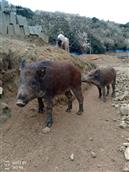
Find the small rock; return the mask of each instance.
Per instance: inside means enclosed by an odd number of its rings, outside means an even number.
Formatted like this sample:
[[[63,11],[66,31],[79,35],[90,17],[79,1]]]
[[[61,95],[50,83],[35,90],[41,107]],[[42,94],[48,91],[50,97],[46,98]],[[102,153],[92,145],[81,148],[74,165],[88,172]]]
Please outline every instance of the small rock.
[[[124,164],[123,171],[124,172],[129,172],[129,162],[127,162]]]
[[[97,168],[101,168],[101,165],[99,164],[97,164]]]
[[[113,119],[114,122],[118,121],[116,120],[118,119]]]
[[[123,144],[119,149],[120,152],[124,152],[126,148]]]
[[[14,90],[13,86],[9,85],[7,86],[9,87],[7,87],[10,92],[13,92]]]
[[[1,103],[1,106],[2,110],[9,109],[9,108],[8,104],[4,103]]]
[[[0,124],[4,123],[4,121],[5,123],[8,118],[6,115],[0,115]]]
[[[128,146],[125,150],[124,155],[125,155],[125,159],[128,160],[129,160],[129,148]]]
[[[45,134],[50,132],[52,130],[48,127],[45,127],[43,130],[44,135]]]
[[[122,100],[128,97],[129,96],[129,92],[127,91],[125,91],[123,95],[124,96],[120,98],[122,98]]]
[[[119,104],[115,104],[115,108],[119,108]]]
[[[123,170],[123,172],[129,172],[129,167],[124,167]]]
[[[58,170],[60,168],[56,166],[55,169],[56,170]]]
[[[127,127],[127,123],[126,125],[125,121],[121,121],[120,125],[119,126],[119,127],[124,129],[125,128]]]
[[[129,105],[128,104],[124,104],[122,105],[121,105],[120,109],[120,113],[123,115],[128,115],[129,113]]]
[[[115,107],[115,105],[116,104],[112,103],[112,106]]]
[[[123,143],[123,146],[128,147],[129,147],[129,143]]]
[[[88,139],[91,141],[95,140],[91,137]]]
[[[91,154],[92,158],[96,158],[96,153],[92,151],[91,150]]]
[[[73,161],[74,161],[74,156],[73,152],[70,156],[70,160]]]

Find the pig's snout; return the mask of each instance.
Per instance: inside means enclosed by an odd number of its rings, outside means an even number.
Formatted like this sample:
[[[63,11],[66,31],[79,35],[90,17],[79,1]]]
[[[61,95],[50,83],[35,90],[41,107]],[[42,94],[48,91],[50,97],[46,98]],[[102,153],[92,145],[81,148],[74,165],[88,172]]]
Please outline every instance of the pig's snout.
[[[22,107],[26,106],[25,105],[25,104],[22,100],[18,99],[16,102],[16,105]]]

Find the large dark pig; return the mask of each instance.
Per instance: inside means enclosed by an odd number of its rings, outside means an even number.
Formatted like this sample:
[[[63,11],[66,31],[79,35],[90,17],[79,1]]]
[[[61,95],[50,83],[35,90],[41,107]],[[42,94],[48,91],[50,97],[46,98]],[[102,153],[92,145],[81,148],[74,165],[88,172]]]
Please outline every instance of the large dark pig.
[[[78,114],[81,114],[83,111],[83,98],[81,88],[81,74],[78,68],[77,68],[73,65],[67,62],[42,61],[36,62],[30,64],[26,64],[24,60],[21,64],[20,69],[20,86],[18,90],[16,104],[21,107],[23,107],[29,102],[33,99],[36,98],[38,99],[39,108],[39,112],[42,112],[44,109],[44,105],[42,99],[43,97],[46,101],[47,105],[46,111],[47,109],[47,120],[46,125],[47,127],[51,127],[53,122],[52,113],[52,108],[53,104],[52,101],[55,96],[64,93],[68,99],[68,107],[66,111],[70,112],[72,108],[72,95],[71,91],[73,92],[77,99],[79,103],[79,109]]]
[[[103,94],[103,100],[105,103],[106,99],[106,95],[107,96],[109,95],[110,83],[112,86],[112,97],[116,96],[115,95],[115,91],[116,77],[116,72],[114,68],[109,67],[105,68],[102,68],[96,69],[90,72],[84,80],[97,86],[97,87],[99,91],[99,97],[100,99]],[[105,87],[107,87],[107,92],[106,94]]]

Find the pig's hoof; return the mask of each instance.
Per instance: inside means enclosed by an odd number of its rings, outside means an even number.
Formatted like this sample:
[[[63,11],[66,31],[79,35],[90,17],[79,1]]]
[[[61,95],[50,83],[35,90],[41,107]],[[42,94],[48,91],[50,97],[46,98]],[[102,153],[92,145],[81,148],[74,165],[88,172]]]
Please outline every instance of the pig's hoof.
[[[52,130],[48,127],[46,127],[42,130],[44,134],[48,133]]]
[[[83,112],[79,111],[75,114],[80,115],[82,115]]]
[[[52,126],[53,122],[54,121],[47,121],[46,126],[47,127],[51,128],[50,127]]]
[[[71,109],[67,108],[66,111],[67,112],[71,112]]]
[[[39,108],[38,111],[38,113],[44,113],[45,112],[44,108]]]

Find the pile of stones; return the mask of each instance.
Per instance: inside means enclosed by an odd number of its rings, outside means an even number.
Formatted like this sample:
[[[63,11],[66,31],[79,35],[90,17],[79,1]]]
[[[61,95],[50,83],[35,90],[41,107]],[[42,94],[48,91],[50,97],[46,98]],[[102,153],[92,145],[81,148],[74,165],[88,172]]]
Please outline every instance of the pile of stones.
[[[116,96],[113,100],[112,106],[113,105],[116,109],[117,107],[118,111],[121,115],[121,120],[120,127],[123,128],[129,128],[129,78],[128,74],[129,76],[128,70],[127,73],[122,71],[117,71],[116,89]]]

